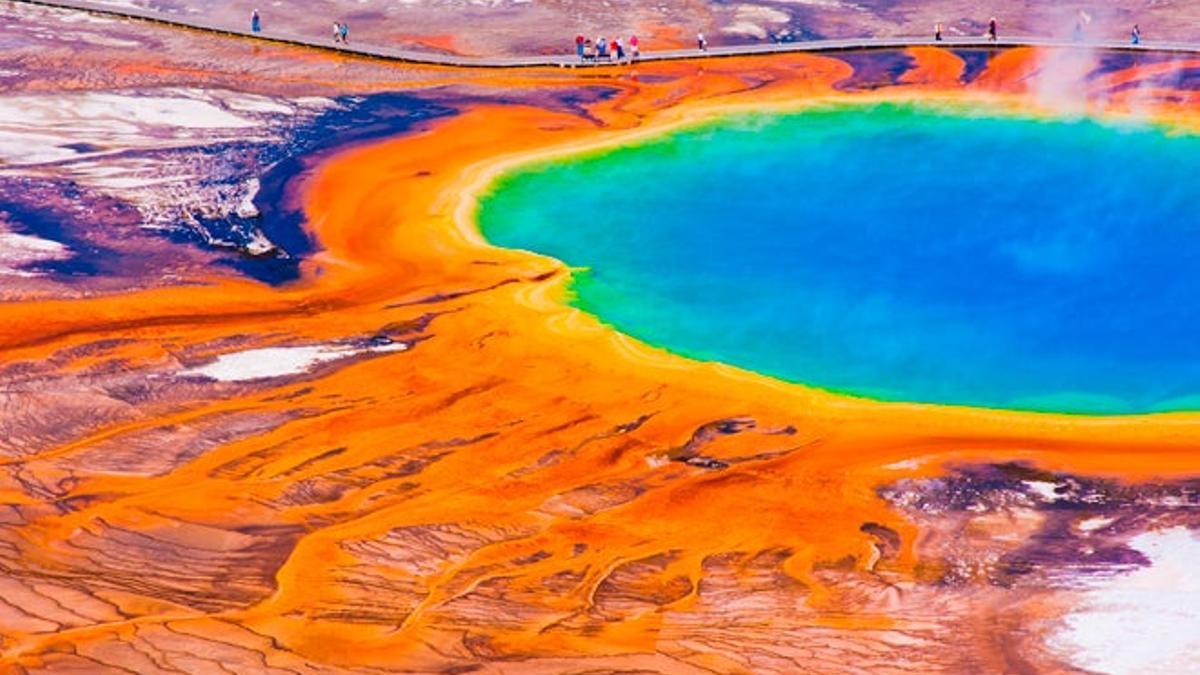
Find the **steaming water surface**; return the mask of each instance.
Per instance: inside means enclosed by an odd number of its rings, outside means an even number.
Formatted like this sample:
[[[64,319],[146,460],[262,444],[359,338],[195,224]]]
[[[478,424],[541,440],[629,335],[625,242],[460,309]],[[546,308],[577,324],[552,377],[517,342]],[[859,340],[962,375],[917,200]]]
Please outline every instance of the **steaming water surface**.
[[[1125,413],[1200,407],[1200,138],[1149,128],[1119,128],[1094,121],[1032,120],[923,106],[836,107],[792,115],[738,117],[617,150],[530,168],[502,179],[480,206],[480,225],[493,243],[541,252],[583,269],[573,280],[573,303],[630,335],[692,358],[716,360],[815,386],[883,399],[1088,413]]]

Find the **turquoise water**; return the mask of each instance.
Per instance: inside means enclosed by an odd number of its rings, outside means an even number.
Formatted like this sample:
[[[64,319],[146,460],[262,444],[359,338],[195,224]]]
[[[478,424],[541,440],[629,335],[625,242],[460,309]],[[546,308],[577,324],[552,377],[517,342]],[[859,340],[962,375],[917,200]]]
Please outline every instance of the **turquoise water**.
[[[1200,408],[1200,137],[1169,134],[1157,128],[1120,128],[1093,121],[1044,121],[915,106],[835,107],[790,115],[737,117],[615,150],[532,167],[503,178],[480,203],[479,221],[485,235],[497,245],[533,250],[581,268],[573,280],[574,304],[633,337],[693,358],[719,361],[813,386],[881,399],[1079,413],[1127,413]]]

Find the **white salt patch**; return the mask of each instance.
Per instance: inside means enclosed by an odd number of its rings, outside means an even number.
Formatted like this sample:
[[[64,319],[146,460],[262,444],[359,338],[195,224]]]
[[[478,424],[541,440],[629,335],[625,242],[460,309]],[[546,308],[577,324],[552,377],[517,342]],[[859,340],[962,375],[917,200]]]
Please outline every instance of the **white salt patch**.
[[[738,35],[761,39],[767,38],[769,33],[764,24],[780,24],[787,23],[791,17],[786,13],[773,8],[751,5],[739,5],[732,22],[720,30],[725,34]]]
[[[136,3],[129,0],[90,0],[95,4],[118,8],[139,10],[146,8],[140,3]]]
[[[646,464],[651,468],[660,468],[670,464],[670,460],[668,456],[662,454],[646,455],[645,460]]]
[[[923,462],[919,460],[909,459],[886,465],[882,468],[893,471],[910,471],[919,469]]]
[[[92,186],[108,188],[115,190],[122,190],[138,188],[148,188],[160,185],[178,184],[188,180],[189,176],[172,176],[160,178],[146,178],[134,176],[120,176],[122,177],[105,178],[91,182]]]
[[[158,148],[193,144],[198,138],[218,142],[233,139],[246,140],[254,137],[247,130],[252,129],[271,138],[270,128],[283,118],[314,114],[335,104],[331,99],[312,97],[288,101],[226,90],[209,90],[179,87],[158,89],[146,94],[103,92],[47,94],[20,94],[0,96],[0,160],[11,167],[75,159],[94,154],[64,146],[83,143],[97,146],[106,152],[152,147]]]
[[[1093,517],[1081,521],[1077,524],[1077,528],[1083,532],[1091,532],[1105,527],[1113,523],[1117,519],[1110,517]]]
[[[736,13],[736,20],[759,22],[775,24],[786,23],[791,19],[788,13],[768,7],[753,5],[738,5]]]
[[[246,128],[256,126],[254,121],[235,115],[209,102],[183,97],[151,96],[131,96],[99,92],[90,92],[78,97],[74,112],[80,118],[116,118],[132,120],[143,124],[204,129],[231,128]]]
[[[213,363],[183,371],[180,375],[201,377],[224,382],[238,382],[303,373],[323,363],[364,354],[405,351],[408,345],[399,342],[377,347],[359,347],[320,345],[295,347],[270,347],[220,355]]]
[[[0,162],[7,163],[28,163],[33,164],[66,160],[76,157],[78,153],[74,150],[60,146],[69,141],[66,137],[35,133],[22,129],[6,129],[0,126]],[[5,121],[0,118],[0,125],[4,125]]]
[[[78,152],[65,146],[75,143],[86,143],[117,148],[162,145],[162,137],[191,138],[194,131],[219,129],[243,131],[248,128],[260,126],[259,122],[233,114],[213,103],[182,96],[138,96],[91,92],[80,94],[62,94],[58,95],[24,94],[0,97],[0,160],[12,165],[32,164],[65,160],[78,156]]]
[[[750,37],[757,39],[765,39],[768,35],[767,30],[760,25],[747,21],[736,21],[722,28],[721,32],[726,34]]]
[[[1043,481],[1023,481],[1023,484],[1032,492],[1045,501],[1057,501],[1060,497],[1055,491],[1057,484]]]
[[[1200,538],[1183,527],[1138,535],[1129,544],[1148,558],[1152,566],[1093,582],[1083,594],[1079,608],[1065,618],[1065,626],[1050,642],[1050,646],[1066,655],[1074,666],[1097,672],[1127,674],[1169,673],[1175,675],[1200,672],[1200,577],[1195,572],[1196,561],[1200,559]]]
[[[247,218],[253,218],[261,214],[254,203],[254,199],[261,188],[261,182],[256,178],[248,180],[244,187],[245,194],[235,211],[240,217]]]
[[[33,274],[16,268],[40,261],[59,260],[68,257],[69,249],[61,243],[30,236],[0,230],[0,276],[34,276]]]
[[[45,254],[65,251],[66,247],[60,243],[31,236],[7,232],[0,232],[0,253],[27,252],[34,254]]]
[[[296,112],[292,107],[265,96],[249,94],[240,94],[236,96],[226,96],[224,102],[229,109],[241,112],[261,113],[281,115],[291,115]]]
[[[276,245],[259,230],[255,229],[252,233],[249,241],[244,246],[245,252],[252,256],[262,256],[277,250]]]
[[[254,126],[254,121],[233,114],[210,102],[184,95],[134,95],[100,92],[86,92],[54,95],[36,94],[23,94],[0,97],[0,123],[47,128],[62,126],[95,125],[96,129],[127,131],[136,130],[135,123],[159,126],[205,129],[235,128],[239,129]]]

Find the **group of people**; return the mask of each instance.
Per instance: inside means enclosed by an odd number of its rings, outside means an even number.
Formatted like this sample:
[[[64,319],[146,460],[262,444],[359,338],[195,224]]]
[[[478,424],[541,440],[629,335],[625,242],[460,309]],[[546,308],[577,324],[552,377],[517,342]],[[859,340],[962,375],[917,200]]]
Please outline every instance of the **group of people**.
[[[637,61],[640,56],[640,40],[635,34],[628,39],[628,52],[625,43],[618,37],[610,40],[602,36],[592,40],[579,33],[575,38],[576,53],[579,59],[586,61],[606,60],[619,63]],[[333,38],[335,43],[348,44],[348,24],[344,22],[333,22]],[[1077,41],[1083,38],[1084,27],[1091,21],[1091,17],[1081,10],[1075,25],[1074,37]],[[987,23],[986,38],[993,43],[998,40],[998,23],[996,17],[991,17]],[[262,29],[261,16],[256,8],[251,15],[251,32],[260,33]],[[1131,32],[1131,43],[1138,46],[1141,42],[1141,33],[1139,25],[1135,24]],[[708,44],[704,33],[697,33],[697,50],[707,52]],[[944,27],[943,23],[937,22],[934,27],[934,39],[938,42],[943,41]]]
[[[335,43],[348,44],[348,24],[344,22],[334,22],[332,27],[333,35],[333,39]]]
[[[333,32],[333,39],[335,43],[348,44],[348,35],[349,31],[348,24],[344,22],[334,22],[332,30]],[[250,23],[251,31],[256,34],[262,32],[262,21],[260,13],[258,9],[254,9],[251,14]]]
[[[599,37],[594,40],[587,38],[581,34],[577,34],[575,38],[575,48],[577,57],[583,61],[607,60],[620,63],[627,60],[632,63],[640,58],[640,40],[635,34],[628,39],[628,53],[625,44],[620,38],[608,39],[604,37]],[[708,50],[708,42],[703,32],[698,32],[697,37],[697,49],[703,52]]]
[[[1080,9],[1073,33],[1073,40],[1082,41],[1086,27],[1091,21],[1091,16]],[[987,24],[986,36],[990,42],[998,41],[998,23],[996,17],[991,17]],[[1131,33],[1131,45],[1141,45],[1141,33],[1139,24],[1134,24]],[[934,40],[938,42],[943,41],[944,24],[938,21],[934,27]]]
[[[996,42],[996,17],[991,17],[988,21],[988,40],[992,42]],[[937,22],[934,26],[934,42],[942,42],[942,30],[944,27],[941,22]]]
[[[618,37],[610,40],[602,36],[593,40],[579,33],[575,38],[576,55],[583,61],[607,60],[619,63],[627,61],[632,62],[637,60],[640,56],[640,40],[636,35],[629,37],[627,53],[625,43]]]

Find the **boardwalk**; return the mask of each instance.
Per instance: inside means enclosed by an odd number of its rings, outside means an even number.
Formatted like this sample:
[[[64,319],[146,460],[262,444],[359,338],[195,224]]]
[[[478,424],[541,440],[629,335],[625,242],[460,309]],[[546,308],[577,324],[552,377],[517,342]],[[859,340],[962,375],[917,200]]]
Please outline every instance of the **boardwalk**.
[[[169,26],[267,42],[405,63],[468,68],[598,67],[615,65],[609,61],[582,62],[574,55],[569,28],[564,34],[564,53],[560,55],[542,55],[495,57],[479,57],[447,55],[357,43],[346,45],[332,44],[327,36],[298,35],[284,31],[268,30],[258,33],[215,24],[192,18],[177,18],[165,13],[126,6],[101,5],[83,0],[13,0],[25,4],[82,11],[114,17],[147,21]],[[642,52],[641,62],[795,53],[814,53],[897,49],[925,46],[970,48],[1051,47],[1133,52],[1163,52],[1185,54],[1200,54],[1200,43],[1162,42],[1144,42],[1138,46],[1122,40],[1082,42],[1027,36],[1010,36],[992,42],[983,37],[967,38],[949,38],[941,42],[928,38],[897,37],[887,38],[860,38],[710,47],[706,52],[690,49]]]

